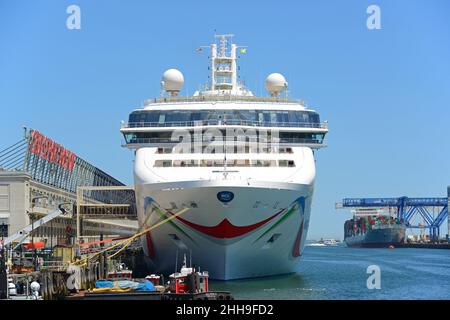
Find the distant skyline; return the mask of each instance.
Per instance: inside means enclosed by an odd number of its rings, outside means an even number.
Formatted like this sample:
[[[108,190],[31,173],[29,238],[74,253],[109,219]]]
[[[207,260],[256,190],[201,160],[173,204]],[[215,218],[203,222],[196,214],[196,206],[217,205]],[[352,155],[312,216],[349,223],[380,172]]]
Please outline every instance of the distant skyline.
[[[121,147],[120,120],[127,120],[129,112],[142,105],[144,99],[159,96],[161,76],[165,69],[176,68],[184,73],[185,85],[181,94],[190,95],[202,84],[208,81],[208,52],[198,53],[196,48],[212,43],[214,33],[233,33],[235,42],[249,47],[239,61],[241,78],[256,95],[265,95],[264,80],[269,73],[279,72],[285,75],[289,84],[289,95],[304,99],[308,107],[319,111],[322,120],[328,120],[330,130],[326,140],[328,147],[316,152],[317,177],[308,239],[327,237],[343,238],[343,223],[350,215],[349,211],[335,210],[335,203],[346,197],[446,196],[447,187],[450,183],[450,147],[448,128],[450,121],[450,2],[445,0],[427,1],[371,1],[359,0],[337,1],[229,1],[224,8],[223,2],[205,1],[138,1],[126,2],[117,0],[29,1],[0,1],[0,106],[2,113],[0,131],[0,149],[22,138],[22,125],[34,128],[70,149],[81,157],[127,184],[133,184],[132,167],[133,153]],[[77,5],[81,10],[81,29],[69,30],[66,25],[69,5]],[[367,7],[377,5],[381,11],[381,29],[368,30],[367,25]]]

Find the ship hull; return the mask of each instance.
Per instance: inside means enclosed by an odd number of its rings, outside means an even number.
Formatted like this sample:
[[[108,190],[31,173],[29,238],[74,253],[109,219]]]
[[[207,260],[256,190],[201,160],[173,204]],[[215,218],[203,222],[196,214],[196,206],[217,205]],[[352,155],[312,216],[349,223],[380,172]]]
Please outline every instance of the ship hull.
[[[309,222],[313,186],[289,183],[234,181],[221,181],[191,181],[175,183],[143,184],[136,187],[138,207],[138,217],[141,225],[146,228],[164,220],[172,219],[149,232],[142,238],[144,250],[155,272],[166,274],[173,273],[180,265],[184,254],[196,265],[209,272],[211,279],[224,280],[259,277],[296,272],[304,248]],[[225,193],[229,197],[219,198]]]
[[[405,236],[405,228],[397,228],[375,229],[369,230],[364,234],[346,237],[345,242],[348,247],[355,247],[378,248],[382,248],[391,246],[395,246],[404,242]]]

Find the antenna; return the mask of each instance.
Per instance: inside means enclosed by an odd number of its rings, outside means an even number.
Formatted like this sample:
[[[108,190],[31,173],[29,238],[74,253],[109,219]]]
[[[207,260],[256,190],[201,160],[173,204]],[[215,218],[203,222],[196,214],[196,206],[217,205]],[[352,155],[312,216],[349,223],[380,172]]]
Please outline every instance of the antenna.
[[[178,248],[177,246],[176,253],[176,257],[175,270],[175,274],[177,272],[177,268],[178,256]]]
[[[164,87],[164,81],[161,81],[160,84],[160,97],[163,97],[164,95],[165,90]]]
[[[184,253],[183,266],[183,267],[187,267],[187,262],[186,253]]]
[[[182,73],[178,70],[176,69],[167,69],[163,74],[161,84],[164,89],[164,90],[168,92],[170,96],[177,96],[181,89],[184,83],[184,77]]]

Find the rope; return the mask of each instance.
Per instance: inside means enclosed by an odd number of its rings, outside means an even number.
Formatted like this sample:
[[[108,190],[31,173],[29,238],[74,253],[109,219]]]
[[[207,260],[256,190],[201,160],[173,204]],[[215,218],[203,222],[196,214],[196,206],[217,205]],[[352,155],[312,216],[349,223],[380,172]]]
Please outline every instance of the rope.
[[[183,209],[175,215],[168,218],[160,222],[145,230],[140,232],[126,240],[123,241],[127,243],[124,246],[112,255],[111,255],[107,258],[111,259],[122,251],[127,247],[137,238],[141,236],[147,232],[171,220],[170,218],[175,218],[190,209],[188,208],[184,208],[186,209]]]
[[[113,242],[121,240],[125,240],[129,238],[130,237],[122,237],[120,238],[115,238],[111,239],[101,240],[90,242],[82,243],[78,245],[83,246],[88,246],[96,244],[100,244],[109,242]]]
[[[129,238],[119,242],[94,254],[92,257],[87,257],[81,260],[74,262],[74,264],[77,264],[82,263],[82,266],[86,265],[89,260],[91,260],[105,252],[110,250],[121,245],[125,245],[124,246],[112,255],[108,257],[110,259],[122,251],[131,244],[131,242],[137,238],[169,221],[174,219],[182,214],[188,210],[190,209],[188,208],[184,208],[177,213],[165,219],[146,229],[136,234]],[[158,207],[157,210],[159,210]]]

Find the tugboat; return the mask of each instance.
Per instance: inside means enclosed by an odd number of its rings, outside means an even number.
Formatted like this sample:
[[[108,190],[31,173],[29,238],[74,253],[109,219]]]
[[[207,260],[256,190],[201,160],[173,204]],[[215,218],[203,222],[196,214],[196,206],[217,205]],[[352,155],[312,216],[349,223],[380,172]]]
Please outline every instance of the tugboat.
[[[184,255],[184,260],[183,265],[180,271],[170,275],[170,279],[168,287],[168,293],[174,293],[179,294],[188,293],[195,294],[208,292],[208,287],[209,273],[206,271],[201,272],[192,267],[187,267],[186,255]]]

